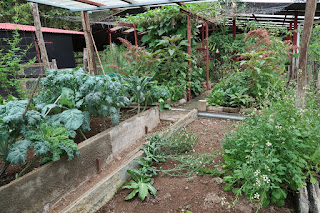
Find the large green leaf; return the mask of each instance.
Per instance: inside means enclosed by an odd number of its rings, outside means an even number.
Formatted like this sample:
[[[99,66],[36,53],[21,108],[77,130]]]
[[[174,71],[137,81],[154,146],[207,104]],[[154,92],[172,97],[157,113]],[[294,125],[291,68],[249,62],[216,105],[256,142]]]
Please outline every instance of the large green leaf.
[[[82,122],[81,129],[83,131],[89,131],[91,130],[90,125],[90,115],[88,111],[84,111],[83,113],[84,117],[83,124]]]
[[[26,154],[31,143],[27,140],[23,140],[16,142],[13,146],[9,151],[9,153],[7,157],[7,160],[13,164],[21,164],[25,162],[26,160]]]
[[[134,189],[129,195],[125,197],[125,200],[129,200],[133,198],[137,193],[139,190],[140,189]]]
[[[147,186],[149,190],[152,195],[156,196],[157,192],[156,188],[151,185],[152,184],[148,184]]]
[[[36,142],[33,144],[34,150],[34,152],[40,155],[44,155],[45,154],[49,151],[50,151],[50,143],[47,141],[38,141],[40,142]]]
[[[84,120],[84,116],[82,112],[83,111],[81,111],[77,109],[69,109],[71,110],[67,110],[61,113],[59,117],[61,122],[64,123],[66,128],[71,130],[75,130],[79,129],[82,124],[83,124]]]
[[[62,90],[61,97],[59,101],[62,104],[66,105],[71,108],[74,107],[75,103],[74,98],[75,100],[75,95],[73,91],[74,90],[68,89],[70,88],[63,87]]]
[[[146,199],[145,198],[148,194],[148,184],[150,183],[146,183],[140,182],[138,183],[139,185],[139,192],[138,197],[142,200]]]
[[[29,110],[26,114],[26,117],[28,124],[32,125],[36,125],[42,118],[41,114],[39,112],[32,110],[30,112]]]

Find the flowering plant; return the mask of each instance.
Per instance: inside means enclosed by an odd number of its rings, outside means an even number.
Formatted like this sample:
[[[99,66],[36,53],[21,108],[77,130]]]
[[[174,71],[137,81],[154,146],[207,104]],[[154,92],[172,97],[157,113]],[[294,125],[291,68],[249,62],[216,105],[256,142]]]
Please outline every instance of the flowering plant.
[[[280,206],[284,205],[288,189],[297,190],[305,186],[305,180],[316,181],[315,177],[319,177],[320,147],[320,137],[318,133],[320,129],[319,105],[310,97],[306,109],[296,108],[296,101],[292,90],[287,91],[278,92],[275,102],[267,101],[260,112],[256,111],[240,126],[232,133],[227,136],[223,144],[226,175],[223,180],[228,183],[225,186],[225,190],[229,190],[233,187],[233,192],[238,195],[243,192],[249,200],[258,202],[258,209],[272,202]]]

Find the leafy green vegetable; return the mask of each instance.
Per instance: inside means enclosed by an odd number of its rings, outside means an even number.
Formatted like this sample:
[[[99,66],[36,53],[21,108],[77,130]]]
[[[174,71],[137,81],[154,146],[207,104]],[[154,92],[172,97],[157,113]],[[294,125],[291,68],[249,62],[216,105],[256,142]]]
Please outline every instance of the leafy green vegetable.
[[[151,175],[147,175],[142,173],[138,170],[128,170],[126,171],[130,174],[133,179],[133,180],[126,183],[123,187],[123,188],[132,189],[134,190],[125,198],[125,200],[129,200],[132,199],[138,192],[138,196],[141,200],[145,200],[146,197],[149,193],[155,196],[156,196],[157,191],[152,185],[154,182]]]

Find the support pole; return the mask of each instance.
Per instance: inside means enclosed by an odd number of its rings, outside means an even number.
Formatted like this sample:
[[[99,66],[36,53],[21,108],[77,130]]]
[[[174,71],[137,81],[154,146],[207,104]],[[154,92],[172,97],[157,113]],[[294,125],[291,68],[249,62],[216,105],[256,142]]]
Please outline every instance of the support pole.
[[[112,33],[109,29],[108,32],[108,37],[110,52],[112,56],[112,34],[110,33]]]
[[[294,25],[293,40],[293,45],[297,45],[297,36],[298,22],[298,13],[297,11],[295,12]]]
[[[202,46],[205,46],[204,42],[204,38],[205,26],[206,25],[202,24],[201,32]]]
[[[313,28],[314,18],[317,5],[317,0],[308,0],[306,4],[306,7],[304,21],[304,26],[303,33],[301,41],[302,41],[301,45],[299,61],[299,70],[297,76],[297,96],[298,100],[297,102],[297,106],[303,108],[305,105],[306,92],[307,80],[307,71],[308,51],[309,45],[312,32]]]
[[[105,73],[102,62],[101,61],[98,50],[95,43],[94,38],[91,32],[90,31],[90,35],[92,39],[92,42],[94,46],[98,59],[99,63],[100,63],[101,69],[103,73],[104,76],[105,74]]]
[[[93,43],[90,35],[91,33],[90,25],[89,20],[88,12],[86,11],[81,11],[82,26],[83,26],[85,40],[86,44],[86,48],[88,53],[87,55],[88,61],[88,68],[90,72],[92,75],[96,75],[98,74],[97,69],[93,47]]]
[[[290,72],[289,70],[290,74],[289,79],[290,81],[293,77],[293,58],[291,55],[290,60]],[[292,22],[290,23],[290,27],[289,31],[292,31]],[[289,40],[292,41],[292,35],[289,35]],[[293,51],[292,49],[291,51]]]
[[[187,48],[188,55],[191,57],[191,19],[189,15],[187,17],[187,36],[188,44],[189,44]],[[187,101],[190,101],[191,99],[191,90],[190,86],[191,76],[191,62],[192,61],[188,60],[188,78],[187,91],[188,89],[187,94]]]
[[[32,9],[34,21],[34,25],[36,29],[36,35],[38,43],[39,48],[40,50],[41,60],[45,68],[50,68],[49,60],[48,57],[42,32],[41,27],[40,17],[39,14],[38,5],[39,4],[30,2],[30,6]]]
[[[138,39],[136,27],[136,24],[134,24],[134,35],[135,41],[135,45],[138,46]]]
[[[296,47],[297,47],[297,42],[298,34],[297,36],[298,24],[298,13],[296,10],[295,14],[293,30],[294,30],[293,35],[293,46]],[[291,78],[294,79],[296,77],[297,63],[297,58],[293,58],[292,69],[293,69]],[[294,48],[293,53],[297,53],[297,50],[295,49]]]
[[[87,51],[87,50],[85,47],[83,50],[83,71],[86,73],[88,66]]]
[[[208,42],[209,36],[209,26],[207,22],[206,25],[206,82],[207,90],[211,89],[210,88],[209,81],[209,40]]]
[[[232,27],[233,33],[233,40],[237,39],[236,38],[236,20],[237,19],[233,18],[233,29]]]

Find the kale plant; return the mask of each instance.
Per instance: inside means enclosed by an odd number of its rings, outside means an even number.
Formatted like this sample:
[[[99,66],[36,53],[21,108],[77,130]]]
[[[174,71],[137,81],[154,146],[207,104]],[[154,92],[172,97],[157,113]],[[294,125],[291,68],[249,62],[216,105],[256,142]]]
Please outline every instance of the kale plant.
[[[128,98],[123,95],[124,93],[123,85],[119,81],[114,81],[108,76],[102,76],[104,77],[96,76],[90,76],[79,89],[80,94],[84,97],[84,103],[87,107],[88,110],[91,115],[101,115],[102,119],[104,131],[106,128],[104,118],[107,117],[111,117],[112,123],[117,125],[119,122],[120,116],[119,112],[120,108],[129,104],[130,102]]]
[[[19,101],[9,101],[4,105],[0,105],[0,160],[4,162],[4,165],[0,172],[0,176],[4,172],[11,162],[7,159],[10,152],[10,150],[18,138],[21,138],[25,134],[32,128],[35,128],[42,118],[41,114],[39,112],[32,110],[28,111],[24,116],[25,109],[27,105],[28,101],[26,100],[21,100]]]
[[[42,115],[49,114],[46,118],[48,123],[53,125],[64,124],[67,129],[72,130],[78,130],[85,137],[82,131],[90,131],[90,115],[99,115],[102,117],[103,127],[104,131],[106,128],[104,121],[104,117],[111,117],[113,124],[118,124],[120,116],[118,112],[121,107],[129,104],[129,100],[123,95],[122,76],[117,75],[113,78],[106,76],[92,76],[83,72],[81,69],[75,69],[73,70],[68,70],[56,71],[54,70],[48,71],[48,76],[42,80],[42,85],[46,88],[36,99],[37,109],[42,110]]]
[[[146,101],[146,93],[151,89],[151,85],[155,82],[151,82],[152,78],[153,77],[149,77],[145,76],[140,78],[134,74],[133,74],[128,78],[126,78],[127,83],[129,84],[125,85],[128,87],[129,91],[132,95],[131,101],[132,100],[134,100],[136,102],[138,110],[138,115],[140,112],[140,104]]]

